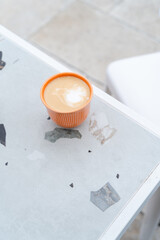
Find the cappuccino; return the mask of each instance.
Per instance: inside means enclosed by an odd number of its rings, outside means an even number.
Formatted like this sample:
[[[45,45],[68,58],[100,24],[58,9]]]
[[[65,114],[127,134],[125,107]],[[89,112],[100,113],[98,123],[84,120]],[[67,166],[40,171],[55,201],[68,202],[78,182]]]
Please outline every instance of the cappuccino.
[[[82,107],[86,104],[89,99],[90,95],[90,90],[88,85],[82,80],[76,77],[72,76],[63,76],[65,77],[60,77],[55,79],[48,84],[45,89],[44,94],[44,98],[47,104],[54,110],[62,113],[75,111]]]

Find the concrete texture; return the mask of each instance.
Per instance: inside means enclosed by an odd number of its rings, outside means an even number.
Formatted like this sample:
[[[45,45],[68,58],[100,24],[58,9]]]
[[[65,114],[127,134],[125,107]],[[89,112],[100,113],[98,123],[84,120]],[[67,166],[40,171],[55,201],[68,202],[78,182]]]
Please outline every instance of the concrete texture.
[[[108,64],[115,60],[136,55],[145,54],[157,51],[160,51],[160,0],[82,0],[46,0],[45,2],[40,0],[14,0],[1,0],[0,5],[1,9],[0,14],[0,23],[22,37],[28,40],[64,64],[70,67],[73,71],[81,73],[87,77],[96,85],[102,89],[105,89],[105,82],[106,68]],[[136,219],[122,238],[122,240],[138,240],[138,235],[143,217],[140,213]],[[153,240],[160,240],[160,226],[155,233]]]
[[[122,21],[127,24],[131,27],[134,27],[135,30],[139,31],[144,34],[158,42],[160,42],[160,0],[142,0],[138,1],[128,0],[124,0],[111,11],[111,15]]]
[[[1,7],[0,16],[0,23],[20,36],[24,38],[27,38],[30,34],[34,32],[42,26],[46,24],[57,12],[62,11],[74,0],[45,0],[45,4],[43,0],[18,0],[14,1],[10,0],[1,0],[0,3],[0,9]]]
[[[81,0],[87,4],[91,5],[90,6],[103,12],[106,13],[110,11],[116,6],[124,0]]]
[[[139,240],[139,233],[140,229],[143,219],[143,215],[144,214],[140,213],[128,229],[124,235],[121,239],[122,240]],[[157,227],[156,231],[155,232],[155,236],[154,234],[153,240],[159,240],[160,238],[160,227]]]
[[[143,215],[141,214],[139,214],[136,219],[128,229],[127,231],[121,239],[122,240],[138,240],[138,236],[140,229],[141,223],[143,219]]]

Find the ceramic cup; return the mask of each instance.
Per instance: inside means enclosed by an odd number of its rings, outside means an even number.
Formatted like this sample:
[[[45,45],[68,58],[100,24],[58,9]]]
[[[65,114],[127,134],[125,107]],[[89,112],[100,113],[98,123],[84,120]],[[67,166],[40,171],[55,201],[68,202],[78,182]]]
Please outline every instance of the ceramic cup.
[[[87,118],[90,108],[90,104],[93,94],[93,89],[91,85],[87,79],[80,75],[75,73],[69,72],[65,72],[67,73],[61,73],[54,75],[47,80],[43,85],[40,93],[41,99],[43,103],[46,107],[49,115],[54,122],[58,125],[65,128],[72,128],[77,126],[81,124]],[[90,90],[90,96],[85,106],[83,106],[77,109],[70,112],[62,112],[55,110],[49,106],[46,102],[44,98],[44,92],[47,85],[52,81],[55,81],[53,80],[60,77],[64,77],[67,76],[72,76],[80,79],[85,82],[88,86]]]

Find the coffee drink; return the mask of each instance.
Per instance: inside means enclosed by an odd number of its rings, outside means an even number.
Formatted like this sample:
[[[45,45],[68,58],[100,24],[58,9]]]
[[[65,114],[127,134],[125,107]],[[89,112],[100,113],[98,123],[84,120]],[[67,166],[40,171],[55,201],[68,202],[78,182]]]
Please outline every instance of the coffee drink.
[[[76,77],[72,76],[64,76],[52,80],[46,87],[44,93],[44,98],[49,107],[58,112],[62,112],[63,113],[75,111],[79,109],[85,105],[89,99],[90,95],[90,90],[88,85],[82,80]]]

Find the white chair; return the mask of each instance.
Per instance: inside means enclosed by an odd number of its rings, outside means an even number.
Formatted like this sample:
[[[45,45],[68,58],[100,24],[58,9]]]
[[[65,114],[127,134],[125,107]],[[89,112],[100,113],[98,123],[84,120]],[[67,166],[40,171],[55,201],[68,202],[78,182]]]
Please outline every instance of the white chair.
[[[117,61],[110,64],[107,69],[107,87],[110,91],[113,97],[120,101],[148,119],[155,123],[160,129],[160,52],[156,53],[145,55]],[[151,240],[155,229],[157,225],[160,218],[160,187],[153,196],[148,202],[146,207],[145,214],[143,222],[140,233],[140,240]]]

